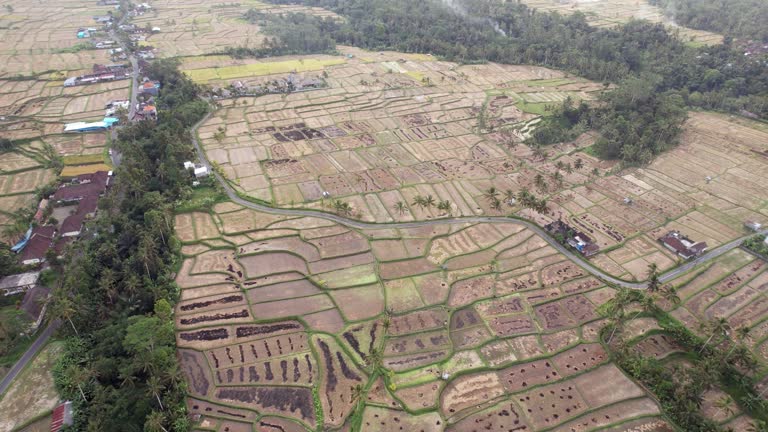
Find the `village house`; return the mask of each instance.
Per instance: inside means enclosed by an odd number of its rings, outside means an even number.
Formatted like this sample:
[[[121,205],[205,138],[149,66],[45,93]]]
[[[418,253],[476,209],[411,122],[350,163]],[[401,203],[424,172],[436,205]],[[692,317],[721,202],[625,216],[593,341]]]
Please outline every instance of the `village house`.
[[[5,278],[0,279],[0,292],[3,292],[3,295],[7,296],[26,291],[32,288],[36,285],[39,278],[40,272],[29,272],[3,277]]]
[[[208,168],[200,164],[195,164],[190,161],[186,161],[184,164],[184,168],[188,170],[193,170],[193,174],[194,174],[196,178],[203,178],[208,176],[209,174]]]
[[[31,236],[24,247],[19,253],[20,257],[19,259],[22,265],[34,265],[39,264],[45,261],[48,250],[52,248],[56,232],[56,227],[49,226],[41,226],[33,228]]]
[[[708,247],[706,242],[694,242],[690,239],[679,232],[673,230],[658,239],[665,247],[684,259],[689,259],[700,256],[706,251]]]
[[[588,257],[595,255],[599,250],[599,246],[587,235],[579,231],[574,229],[560,220],[558,220],[544,226],[544,229],[560,241],[565,243],[580,252],[583,256]]]

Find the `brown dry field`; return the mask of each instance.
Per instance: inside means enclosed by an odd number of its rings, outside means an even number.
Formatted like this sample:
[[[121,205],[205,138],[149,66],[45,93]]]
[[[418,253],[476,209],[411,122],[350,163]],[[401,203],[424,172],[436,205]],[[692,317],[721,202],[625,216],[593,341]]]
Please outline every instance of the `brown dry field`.
[[[611,27],[624,23],[632,19],[644,19],[652,22],[665,24],[673,31],[679,32],[679,37],[684,41],[693,43],[697,45],[712,45],[721,43],[723,39],[721,35],[709,32],[682,27],[675,24],[673,20],[664,15],[663,10],[658,7],[648,4],[647,0],[524,0],[521,2],[528,6],[543,11],[564,14],[570,14],[578,11],[584,13],[588,22],[592,25],[598,27]]]
[[[542,224],[562,218],[576,228],[591,233],[602,249],[614,249],[591,258],[596,267],[627,280],[644,280],[650,263],[665,271],[681,262],[656,239],[673,228],[697,241],[706,241],[711,249],[743,235],[744,220],[768,223],[766,183],[757,173],[768,169],[768,161],[758,153],[768,145],[768,134],[755,123],[718,114],[691,111],[680,146],[664,154],[648,166],[617,171],[614,164],[596,160],[583,151],[595,138],[586,134],[574,142],[549,147],[546,159],[534,157],[532,150],[522,143],[527,125],[536,115],[525,113],[524,100],[555,100],[562,95],[591,100],[601,86],[545,68],[496,65],[462,66],[425,57],[388,52],[373,53],[342,46],[342,52],[354,55],[340,59],[344,64],[325,66],[329,88],[302,93],[222,100],[222,108],[198,130],[209,159],[220,165],[235,188],[243,193],[281,207],[301,207],[333,211],[331,201],[337,198],[352,205],[352,217],[375,222],[410,221],[461,215],[514,214]],[[501,192],[527,189],[550,199],[547,215],[504,204],[500,212],[492,209],[484,193],[490,186]],[[514,147],[501,142],[497,134],[477,131],[477,112],[488,102],[490,122],[517,128]],[[417,195],[451,203],[450,212],[413,204]],[[211,65],[202,60],[192,59],[183,66],[192,72]],[[568,173],[555,167],[559,163],[574,166],[579,158],[585,167]],[[403,246],[389,242],[388,252],[406,257]],[[537,188],[531,180],[538,174],[545,176],[546,189]],[[551,179],[557,170],[564,174],[562,185]],[[244,66],[260,64],[250,60],[233,61]],[[266,76],[250,80],[258,83],[276,76]],[[406,205],[404,211],[395,210],[398,201]],[[331,199],[322,199],[321,191],[330,192]],[[633,200],[631,206],[622,202],[627,196]],[[213,138],[220,129],[224,137]],[[288,58],[268,62],[294,61]]]
[[[133,22],[139,25],[148,25],[160,27],[162,31],[147,38],[147,43],[159,50],[162,56],[168,57],[183,56],[196,56],[213,53],[232,46],[261,47],[264,38],[258,26],[249,24],[239,18],[251,8],[259,9],[266,13],[284,13],[301,12],[323,17],[337,17],[336,15],[323,9],[289,5],[283,6],[270,5],[250,0],[246,2],[214,4],[198,0],[189,1],[171,0],[152,1],[153,11],[134,19]]]

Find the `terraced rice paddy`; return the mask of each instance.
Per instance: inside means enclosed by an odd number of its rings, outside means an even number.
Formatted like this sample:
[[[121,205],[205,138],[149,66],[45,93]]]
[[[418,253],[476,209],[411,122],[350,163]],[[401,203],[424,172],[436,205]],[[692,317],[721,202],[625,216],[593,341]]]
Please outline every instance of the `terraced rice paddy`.
[[[721,43],[723,39],[721,35],[705,31],[686,28],[679,26],[671,19],[665,15],[662,9],[648,4],[646,0],[523,0],[523,3],[532,8],[548,12],[557,12],[561,14],[571,14],[578,11],[585,14],[588,22],[597,27],[609,27],[625,23],[632,19],[643,19],[657,23],[662,23],[678,33],[682,40],[697,44],[713,45]]]
[[[645,430],[669,431],[656,403],[612,364],[596,337],[603,323],[595,309],[613,296],[613,290],[590,277],[525,228],[511,224],[465,224],[425,228],[355,231],[321,219],[276,217],[224,202],[210,211],[177,214],[176,225],[185,258],[176,280],[182,290],[176,313],[178,353],[190,385],[189,411],[201,416],[200,430],[276,430],[304,431],[315,428],[398,431],[405,428],[466,431],[514,427],[522,431],[546,430],[555,427],[586,431],[629,421]]]

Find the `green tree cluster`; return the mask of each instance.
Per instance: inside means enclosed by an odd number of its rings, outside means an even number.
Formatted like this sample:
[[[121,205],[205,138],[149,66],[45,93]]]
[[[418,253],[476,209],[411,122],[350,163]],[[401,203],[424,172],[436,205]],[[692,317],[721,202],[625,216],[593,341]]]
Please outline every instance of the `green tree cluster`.
[[[61,286],[54,290],[51,311],[54,317],[62,319],[71,335],[65,355],[56,367],[55,378],[62,397],[73,400],[77,411],[75,430],[152,430],[185,431],[189,427],[184,403],[185,384],[175,357],[175,341],[172,311],[179,292],[172,275],[179,255],[179,244],[174,235],[172,205],[190,194],[190,175],[181,164],[193,156],[189,128],[205,114],[206,104],[197,98],[198,88],[177,70],[177,62],[162,60],[154,63],[147,69],[147,75],[161,82],[158,122],[145,121],[126,126],[119,132],[116,146],[123,156],[121,165],[117,168],[115,184],[109,195],[100,201],[101,211],[91,227],[92,234],[77,243],[78,252],[67,259]]]
[[[652,4],[664,8],[666,14],[678,24],[687,27],[720,33],[730,37],[747,38],[768,42],[768,3],[761,0],[648,0]]]

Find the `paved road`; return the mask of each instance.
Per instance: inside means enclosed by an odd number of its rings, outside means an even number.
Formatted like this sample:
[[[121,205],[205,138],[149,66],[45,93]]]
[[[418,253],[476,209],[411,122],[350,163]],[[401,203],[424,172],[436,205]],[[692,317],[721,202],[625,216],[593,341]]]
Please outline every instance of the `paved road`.
[[[2,396],[16,377],[37,354],[40,349],[46,344],[51,336],[60,326],[61,322],[57,320],[48,325],[6,375],[0,382],[0,396]]]
[[[614,277],[591,265],[579,254],[564,246],[555,240],[537,225],[526,221],[500,216],[473,216],[435,219],[411,222],[385,223],[370,223],[348,218],[335,214],[312,210],[277,208],[252,202],[241,198],[221,175],[213,173],[227,195],[233,202],[252,209],[271,214],[287,216],[314,217],[332,221],[345,226],[358,229],[371,229],[392,228],[401,229],[450,224],[481,223],[500,223],[521,225],[543,238],[554,248],[587,272],[604,281],[614,285],[632,289],[644,289],[647,285],[642,282],[630,282]],[[662,283],[671,280],[690,270],[694,267],[716,258],[739,246],[745,239],[755,234],[751,234],[721,246],[696,259],[669,271],[660,276]],[[191,129],[194,146],[201,162],[211,170],[211,165],[200,145],[196,133],[199,126],[209,118],[212,113],[209,113]],[[768,234],[768,229],[759,232],[763,234]]]

